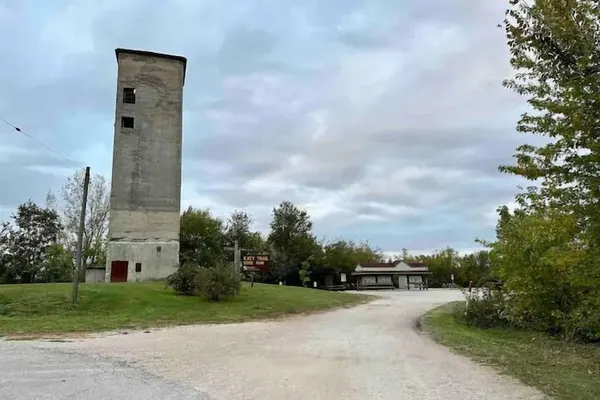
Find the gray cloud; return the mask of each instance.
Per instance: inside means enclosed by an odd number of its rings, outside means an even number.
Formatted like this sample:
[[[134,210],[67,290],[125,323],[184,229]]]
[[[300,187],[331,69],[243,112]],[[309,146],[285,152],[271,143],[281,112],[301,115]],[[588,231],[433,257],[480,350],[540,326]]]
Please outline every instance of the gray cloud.
[[[206,4],[190,1],[65,1],[32,8],[17,1],[0,11],[0,35],[20,39],[0,42],[0,92],[0,113],[64,154],[105,174],[110,174],[114,110],[116,66],[114,47],[130,47],[180,54],[188,58],[184,111],[184,205],[209,206],[223,215],[235,208],[246,208],[254,214],[259,229],[267,228],[272,207],[287,199],[309,209],[318,235],[371,241],[385,250],[428,249],[449,245],[468,249],[476,236],[490,237],[494,235],[492,214],[497,205],[511,201],[519,180],[497,173],[497,164],[510,163],[515,147],[526,139],[513,132],[524,102],[502,88],[500,82],[511,73],[503,33],[494,27],[503,17],[504,5],[491,2],[461,0],[446,4],[429,0],[403,2],[391,1],[342,0],[297,2],[266,0]],[[41,202],[48,188],[58,189],[66,164],[19,154],[15,149],[44,149],[1,128],[0,165],[2,188],[0,208],[12,207],[30,197]]]

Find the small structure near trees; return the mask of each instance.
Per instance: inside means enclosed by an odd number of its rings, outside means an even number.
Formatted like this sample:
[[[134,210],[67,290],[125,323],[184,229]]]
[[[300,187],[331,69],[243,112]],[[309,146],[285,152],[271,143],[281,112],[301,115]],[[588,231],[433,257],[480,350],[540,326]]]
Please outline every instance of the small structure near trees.
[[[103,266],[90,266],[85,268],[85,283],[92,284],[101,283],[105,283],[105,274],[106,268]]]
[[[384,263],[368,263],[358,264],[352,275],[356,283],[357,290],[374,289],[393,289],[397,288],[402,289],[428,289],[427,276],[431,274],[429,270],[423,263],[415,262],[406,262],[398,259],[397,261]]]

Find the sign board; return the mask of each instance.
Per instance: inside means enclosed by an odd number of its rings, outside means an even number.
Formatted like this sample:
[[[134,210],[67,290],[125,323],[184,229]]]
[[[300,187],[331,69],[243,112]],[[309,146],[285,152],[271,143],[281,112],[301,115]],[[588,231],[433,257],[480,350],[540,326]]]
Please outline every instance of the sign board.
[[[346,274],[347,273],[341,273],[340,276],[340,280],[343,284],[344,283],[347,281]]]
[[[263,272],[268,272],[269,268],[270,258],[268,254],[248,254],[243,256],[242,263],[244,270],[251,270]]]

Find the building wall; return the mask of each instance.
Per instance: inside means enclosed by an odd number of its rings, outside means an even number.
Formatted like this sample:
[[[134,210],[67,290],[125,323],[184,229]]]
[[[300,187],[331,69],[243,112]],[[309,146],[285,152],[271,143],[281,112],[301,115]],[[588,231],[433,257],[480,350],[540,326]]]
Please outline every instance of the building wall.
[[[114,242],[107,248],[107,259],[118,261],[128,261],[127,282],[136,282],[149,280],[162,279],[175,272],[178,264],[179,248],[179,241],[161,242],[156,241],[154,242],[144,241],[146,242]],[[110,283],[110,268],[106,268],[106,281]],[[141,262],[141,271],[136,273],[136,264]]]
[[[360,276],[360,282],[362,286],[375,285],[376,285],[376,276]]]
[[[392,276],[390,275],[364,275],[358,277],[359,286],[393,286]]]
[[[408,289],[408,281],[409,277],[405,275],[399,275],[398,277],[399,289]]]
[[[423,277],[419,275],[415,275],[413,276],[408,276],[409,284],[411,288],[416,288],[420,286],[423,282]]]
[[[92,284],[105,282],[105,269],[86,269],[85,272],[85,283],[87,283]]]
[[[160,278],[178,264],[178,252],[172,250],[179,247],[181,180],[182,126],[184,65],[183,61],[170,58],[121,52],[118,56],[118,69],[111,196],[111,209],[109,223],[106,276],[110,278],[110,265],[113,260],[129,261],[132,280],[145,277]],[[123,88],[135,88],[135,104],[123,103]],[[122,128],[122,117],[134,117],[134,128]],[[144,265],[142,273],[135,275],[134,268],[135,262],[140,262]],[[155,248],[160,244],[164,250],[157,259]]]

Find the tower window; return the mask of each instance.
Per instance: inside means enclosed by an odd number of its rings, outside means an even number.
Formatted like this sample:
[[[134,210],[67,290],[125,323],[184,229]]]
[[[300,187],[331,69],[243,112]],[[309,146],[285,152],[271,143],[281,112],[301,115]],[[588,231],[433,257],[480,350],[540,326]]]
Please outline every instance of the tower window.
[[[142,268],[142,263],[139,263],[139,262],[135,264],[135,272],[141,272]]]
[[[132,117],[122,117],[122,121],[121,126],[123,128],[134,128],[134,118]]]
[[[128,103],[135,104],[136,100],[136,90],[133,88],[124,88],[123,91],[123,101],[124,103]]]

